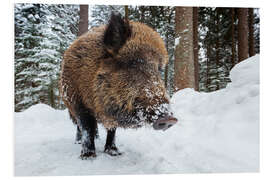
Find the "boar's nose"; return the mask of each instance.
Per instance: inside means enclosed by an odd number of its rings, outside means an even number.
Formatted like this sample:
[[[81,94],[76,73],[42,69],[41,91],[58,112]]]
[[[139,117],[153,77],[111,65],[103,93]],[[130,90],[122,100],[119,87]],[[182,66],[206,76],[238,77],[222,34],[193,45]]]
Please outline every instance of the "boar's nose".
[[[173,125],[177,123],[177,119],[175,117],[169,116],[167,114],[167,116],[160,118],[153,124],[153,128],[156,130],[162,130],[164,131],[173,126]]]

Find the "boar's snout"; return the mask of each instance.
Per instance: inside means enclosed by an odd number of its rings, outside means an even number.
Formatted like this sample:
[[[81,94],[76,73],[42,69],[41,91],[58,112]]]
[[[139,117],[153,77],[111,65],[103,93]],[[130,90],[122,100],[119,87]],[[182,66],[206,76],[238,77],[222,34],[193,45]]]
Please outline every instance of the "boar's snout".
[[[177,119],[175,117],[167,115],[167,116],[159,118],[153,125],[153,128],[156,130],[162,130],[164,131],[171,127],[175,124],[177,123]]]

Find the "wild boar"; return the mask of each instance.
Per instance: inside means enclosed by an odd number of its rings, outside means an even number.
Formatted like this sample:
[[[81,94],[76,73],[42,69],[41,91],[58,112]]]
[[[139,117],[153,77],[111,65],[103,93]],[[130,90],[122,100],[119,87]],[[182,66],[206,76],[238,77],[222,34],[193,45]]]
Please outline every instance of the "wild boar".
[[[95,137],[97,130],[97,123],[101,123],[107,130],[107,137],[104,151],[112,156],[121,154],[115,144],[115,136],[116,128],[120,127],[125,128],[138,128],[146,124],[152,125],[155,130],[165,130],[177,122],[177,120],[172,114],[169,109],[169,98],[159,72],[168,62],[168,55],[163,41],[158,33],[148,26],[138,22],[126,21],[118,14],[113,13],[107,25],[103,25],[92,29],[74,41],[64,54],[61,68],[60,87],[60,91],[62,98],[70,113],[72,120],[78,126],[77,141],[81,136],[82,143],[81,158],[95,157]]]

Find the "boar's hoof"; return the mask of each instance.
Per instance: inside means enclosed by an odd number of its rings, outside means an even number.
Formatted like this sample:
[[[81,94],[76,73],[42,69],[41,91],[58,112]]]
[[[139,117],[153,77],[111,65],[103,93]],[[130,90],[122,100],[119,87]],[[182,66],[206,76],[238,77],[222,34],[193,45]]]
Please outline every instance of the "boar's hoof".
[[[82,151],[80,157],[83,161],[84,160],[91,158],[95,158],[96,156],[96,155],[95,151],[90,151],[86,152],[83,153]]]
[[[120,153],[117,147],[113,146],[114,147],[106,147],[104,151],[106,153],[112,156],[117,156],[122,155],[121,151]]]

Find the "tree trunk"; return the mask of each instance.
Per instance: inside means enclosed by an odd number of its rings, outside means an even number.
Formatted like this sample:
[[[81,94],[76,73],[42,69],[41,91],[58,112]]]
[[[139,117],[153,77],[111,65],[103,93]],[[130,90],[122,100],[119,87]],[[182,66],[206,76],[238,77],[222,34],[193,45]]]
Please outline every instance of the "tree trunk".
[[[249,13],[248,17],[249,21],[248,19],[249,25],[249,55],[250,57],[255,55],[254,40],[254,10],[253,8],[249,8],[248,11],[248,15]]]
[[[219,84],[219,73],[218,71],[220,59],[220,45],[219,38],[220,40],[219,33],[220,30],[219,25],[220,21],[219,14],[220,16],[219,9],[220,8],[216,8],[216,71],[217,69],[216,76],[216,90],[219,90],[220,89]]]
[[[79,36],[88,31],[88,5],[80,5],[80,14],[79,27],[78,36]]]
[[[248,9],[246,8],[239,8],[237,12],[238,14],[238,21],[239,19],[238,26],[238,54],[239,62],[243,61],[244,59],[248,58]]]
[[[174,11],[171,11],[168,16],[165,15],[169,13],[167,12],[170,12],[170,9],[168,6],[165,10],[162,5],[162,12],[161,10],[163,17],[166,17],[166,20],[169,26],[171,24],[172,12]],[[164,81],[165,79],[165,85],[166,89],[170,92],[169,81],[169,61],[168,63],[165,67],[165,76]],[[169,32],[166,32],[166,48],[169,53]]]
[[[164,76],[166,76],[164,78],[166,90],[168,86],[168,64],[166,64],[165,68],[165,72]],[[168,33],[166,33],[166,48],[168,52],[168,43],[169,39],[168,38]]]
[[[194,88],[195,84],[194,72],[194,68],[193,35],[193,8],[191,7],[176,7],[175,21],[176,25],[175,27],[176,37],[176,42],[179,44],[176,44],[175,55],[175,62],[174,69],[175,67],[174,81],[174,85],[175,85],[174,89],[175,91],[186,88]]]
[[[128,5],[123,6],[125,7],[125,20],[127,23],[128,19]]]
[[[235,19],[235,8],[231,8],[231,27],[232,25],[231,32],[232,44],[231,49],[232,47],[231,51],[232,51],[231,63],[232,61],[232,66],[231,68],[235,66],[236,63],[235,58],[236,51],[235,48],[235,23],[234,25]]]
[[[194,49],[193,47],[194,55],[194,78],[195,84],[194,86],[196,91],[199,91],[199,70],[198,53],[198,7],[193,7],[193,43]]]
[[[210,50],[211,48],[209,43],[207,46],[207,49],[206,54],[207,52],[206,56],[207,54],[207,58],[206,61],[207,59],[206,66],[207,66],[206,69],[207,67],[206,72],[206,85],[207,91],[209,91],[210,81],[210,76],[209,72],[210,68],[209,69],[210,64],[209,66],[210,62],[209,63],[210,59]]]

